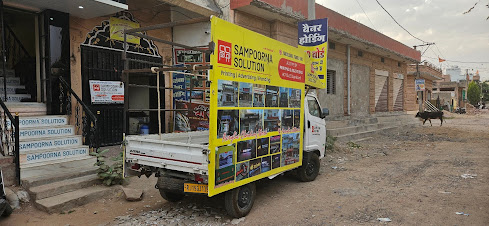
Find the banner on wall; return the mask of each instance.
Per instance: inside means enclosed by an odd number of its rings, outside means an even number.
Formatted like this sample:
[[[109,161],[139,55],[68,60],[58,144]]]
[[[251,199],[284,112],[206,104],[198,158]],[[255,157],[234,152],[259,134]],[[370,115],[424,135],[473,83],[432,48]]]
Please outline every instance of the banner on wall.
[[[306,84],[319,88],[326,88],[327,61],[328,39],[328,18],[312,20],[307,21],[299,22],[298,27],[298,44],[299,48],[303,50],[306,54],[305,62],[312,65],[312,71],[308,71],[307,77]]]
[[[124,41],[124,32],[122,31],[141,27],[139,23],[138,23],[127,20],[122,19],[113,17],[110,17],[109,21],[110,25],[110,39],[118,40],[120,41]],[[136,36],[131,35],[127,35],[126,40],[130,43],[136,44],[140,44],[140,38]]]
[[[423,79],[416,79],[415,82],[415,91],[425,91],[425,80]]]
[[[303,103],[305,92],[306,71],[312,69],[304,63],[304,51],[248,30],[215,17],[211,17],[211,31],[212,41],[216,44],[216,48],[211,57],[211,63],[213,67],[209,76],[211,83],[210,87],[209,142],[210,157],[209,170],[209,197],[214,195],[257,180],[300,166],[302,162],[303,130]]]
[[[176,101],[175,109],[189,109],[189,111],[177,111],[175,114],[175,127],[174,131],[179,132],[200,131],[209,130],[209,103],[198,103],[186,101]]]
[[[107,81],[91,80],[89,81],[91,100],[91,104],[124,104],[124,87],[123,82],[117,81]]]

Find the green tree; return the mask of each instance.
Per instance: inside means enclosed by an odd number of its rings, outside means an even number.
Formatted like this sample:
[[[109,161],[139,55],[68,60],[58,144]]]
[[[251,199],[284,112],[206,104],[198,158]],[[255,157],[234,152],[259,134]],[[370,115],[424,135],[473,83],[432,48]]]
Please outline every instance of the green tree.
[[[482,91],[483,100],[484,102],[488,102],[489,100],[489,85],[488,81],[481,83],[481,89],[482,87],[481,93]]]
[[[470,81],[467,91],[467,99],[468,99],[470,104],[474,105],[478,104],[480,100],[481,92],[479,85],[476,82],[472,81],[471,83]]]

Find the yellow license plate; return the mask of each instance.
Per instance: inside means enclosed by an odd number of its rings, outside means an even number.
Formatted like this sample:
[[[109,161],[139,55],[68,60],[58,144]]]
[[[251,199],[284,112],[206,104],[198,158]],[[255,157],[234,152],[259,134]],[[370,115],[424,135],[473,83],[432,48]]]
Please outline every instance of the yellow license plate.
[[[204,184],[198,184],[188,183],[184,183],[184,192],[197,193],[201,193],[208,194],[208,185]]]

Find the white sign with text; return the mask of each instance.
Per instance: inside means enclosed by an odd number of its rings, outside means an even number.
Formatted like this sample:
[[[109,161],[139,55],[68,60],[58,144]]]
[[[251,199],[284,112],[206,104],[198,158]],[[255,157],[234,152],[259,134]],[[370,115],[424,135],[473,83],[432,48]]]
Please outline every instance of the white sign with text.
[[[108,81],[90,80],[89,83],[90,87],[91,103],[94,104],[124,104],[124,86],[123,82],[117,81]]]

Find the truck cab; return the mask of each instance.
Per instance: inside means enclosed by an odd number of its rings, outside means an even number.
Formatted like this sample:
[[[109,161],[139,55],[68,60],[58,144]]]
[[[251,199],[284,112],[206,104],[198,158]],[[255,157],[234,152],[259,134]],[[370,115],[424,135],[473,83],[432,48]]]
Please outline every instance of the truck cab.
[[[305,116],[304,127],[304,152],[314,152],[318,155],[321,160],[325,155],[326,129],[325,117],[329,114],[329,110],[326,108],[322,110],[316,95],[309,93],[306,95],[306,99],[304,103],[304,112]]]
[[[325,108],[322,110],[315,94],[311,93],[307,93],[305,97],[304,106],[304,137],[302,166],[297,169],[297,173],[300,180],[306,182],[313,181],[319,173],[320,165],[320,159],[325,156],[326,132],[326,124],[324,118],[329,114],[329,110]]]

